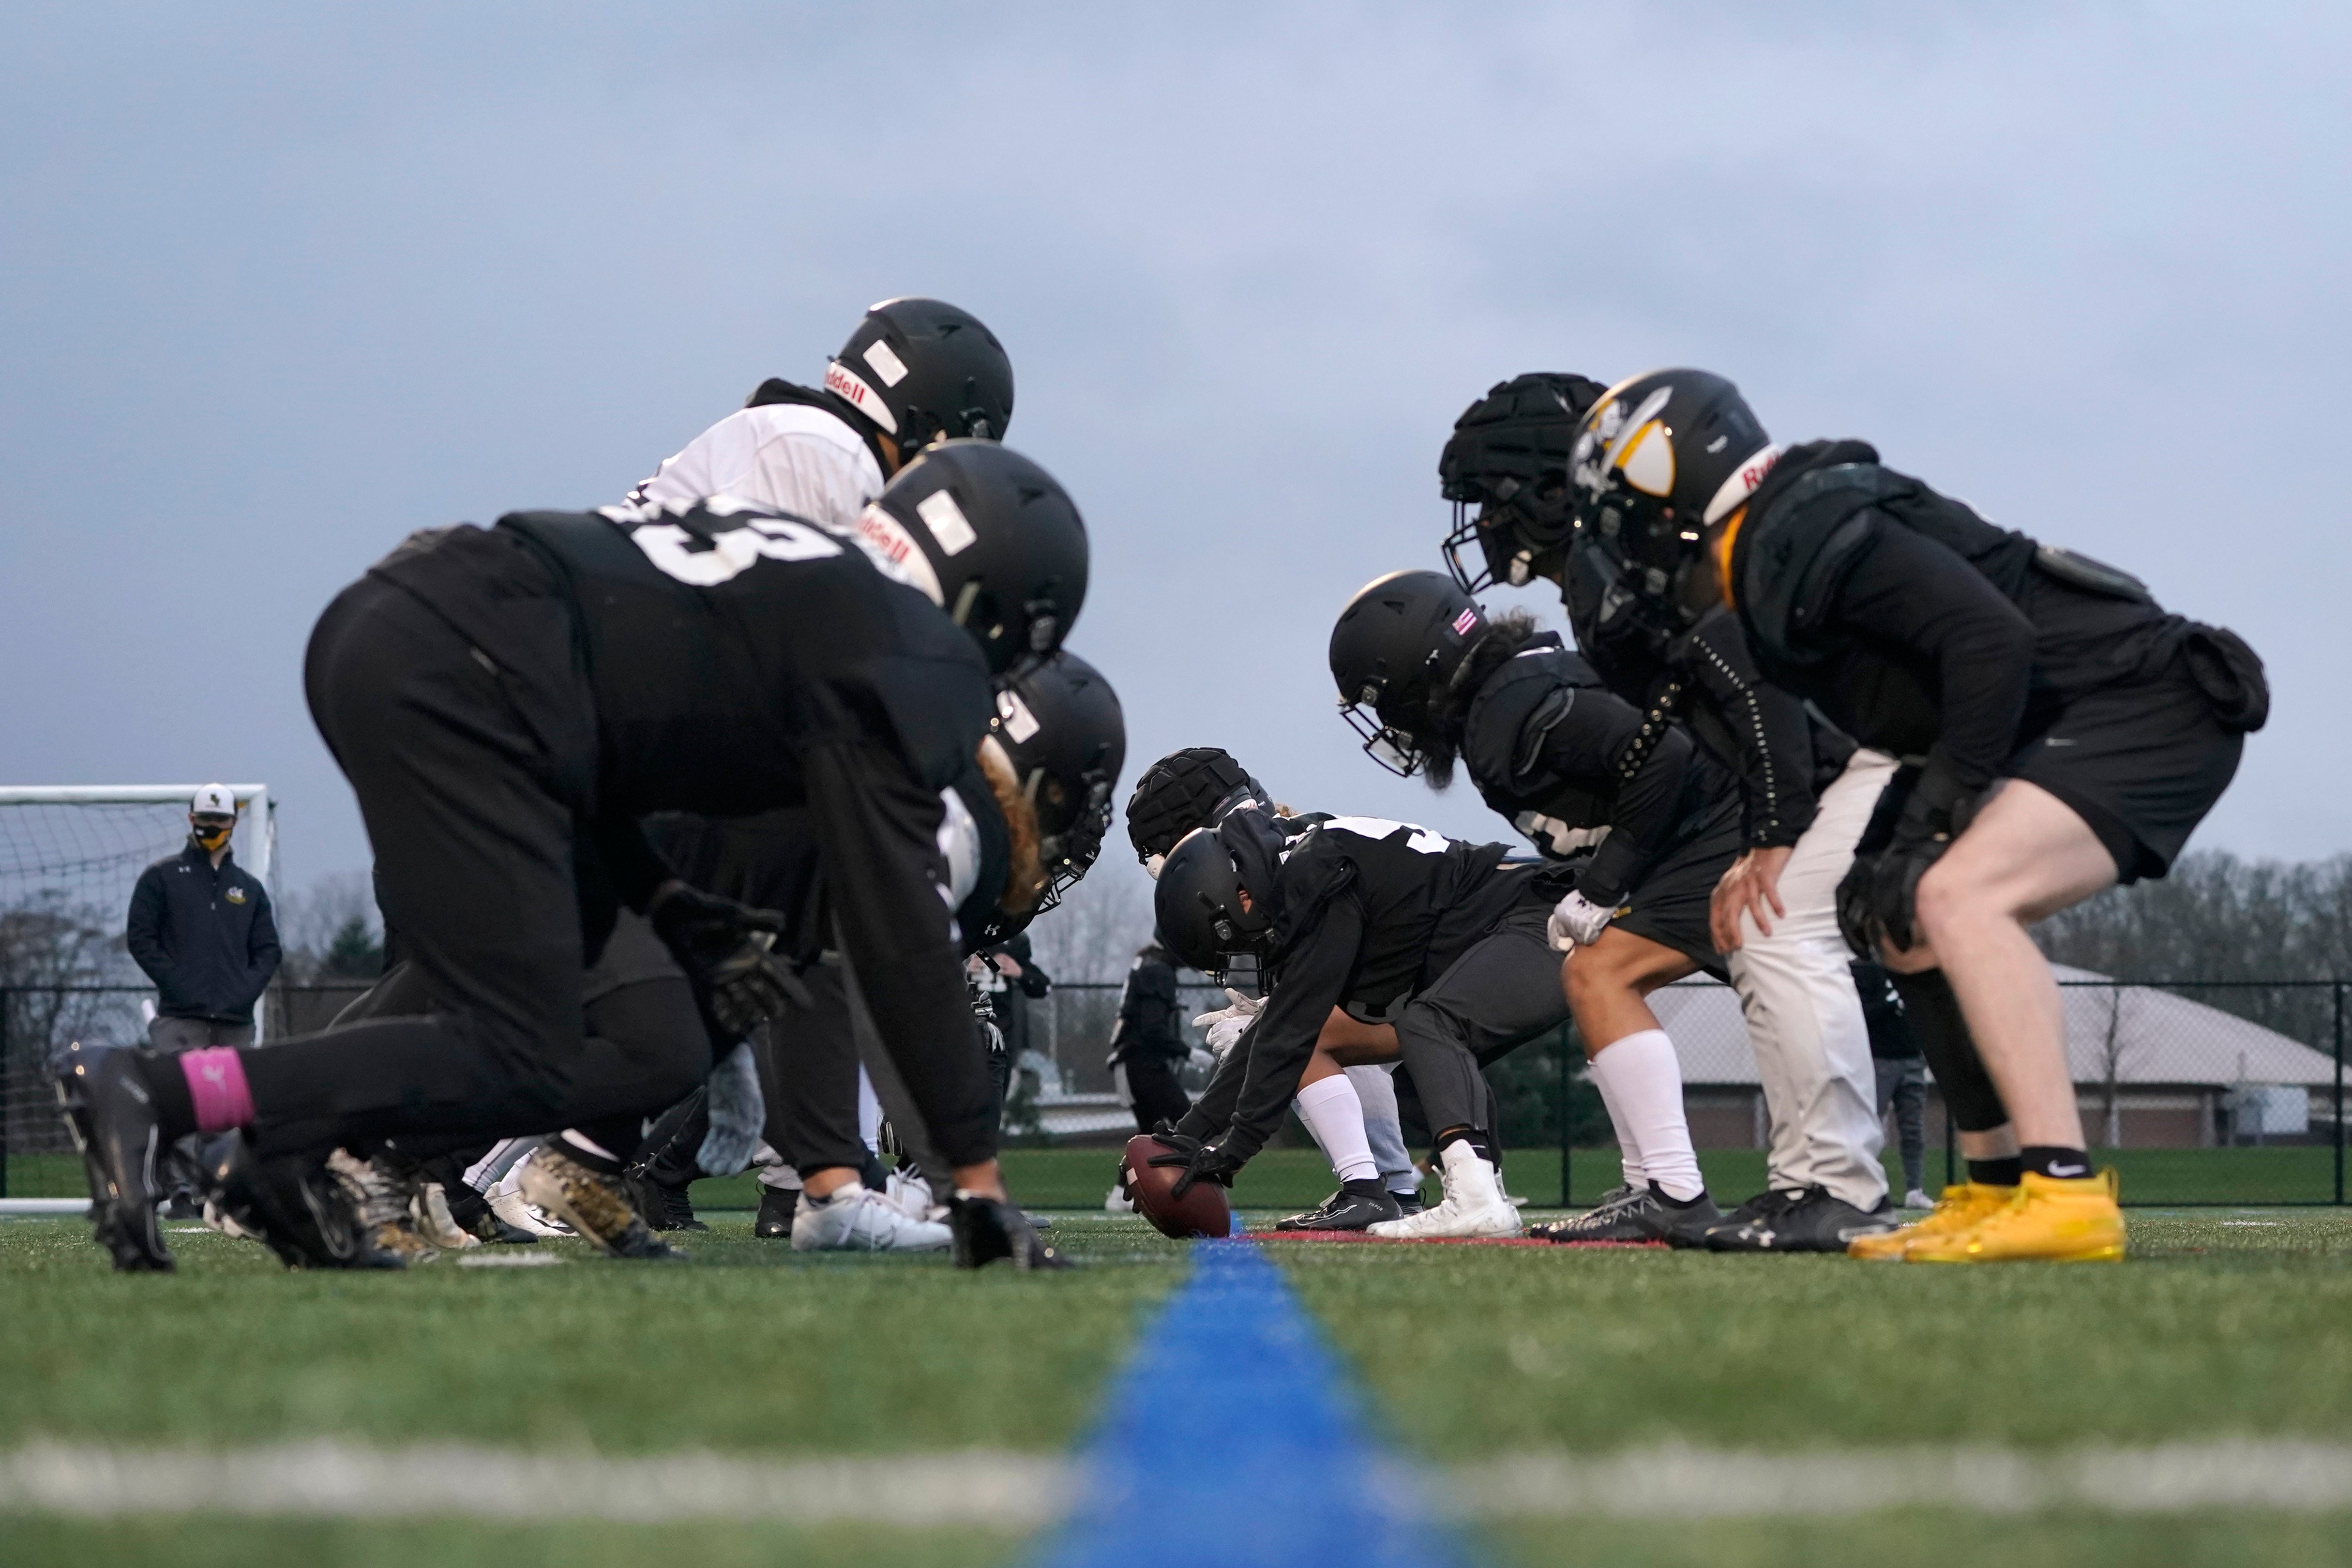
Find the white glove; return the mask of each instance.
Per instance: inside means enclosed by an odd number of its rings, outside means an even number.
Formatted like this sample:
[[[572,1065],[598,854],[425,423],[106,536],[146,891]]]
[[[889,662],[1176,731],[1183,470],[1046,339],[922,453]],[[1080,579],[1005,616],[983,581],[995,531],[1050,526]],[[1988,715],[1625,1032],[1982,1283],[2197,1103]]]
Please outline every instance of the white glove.
[[[1193,1026],[1205,1029],[1208,1047],[1215,1059],[1221,1062],[1247,1029],[1255,1023],[1265,1004],[1265,998],[1246,996],[1229,986],[1224,992],[1229,1003],[1227,1007],[1196,1016],[1192,1020]]]
[[[708,1079],[709,1127],[696,1157],[699,1167],[709,1175],[732,1175],[748,1167],[759,1145],[765,1121],[764,1100],[750,1043],[740,1042],[712,1068]]]
[[[1556,951],[1568,952],[1578,946],[1591,945],[1607,927],[1616,910],[1596,904],[1572,890],[1559,901],[1548,921],[1547,931],[1549,945]]]

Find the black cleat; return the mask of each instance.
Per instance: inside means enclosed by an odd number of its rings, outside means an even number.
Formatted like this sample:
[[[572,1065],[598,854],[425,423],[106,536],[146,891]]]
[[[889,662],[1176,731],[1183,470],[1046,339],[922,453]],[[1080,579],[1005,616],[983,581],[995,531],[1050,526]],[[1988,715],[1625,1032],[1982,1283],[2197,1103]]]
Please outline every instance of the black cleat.
[[[1426,1206],[1419,1189],[1415,1188],[1409,1192],[1401,1192],[1391,1189],[1390,1194],[1397,1205],[1397,1217],[1408,1217],[1424,1211]]]
[[[162,1239],[157,1219],[156,1164],[161,1140],[153,1102],[130,1050],[86,1047],[77,1040],[52,1058],[48,1071],[65,1121],[84,1159],[91,1194],[90,1215],[96,1241],[110,1253],[118,1272],[173,1272],[176,1263]]]
[[[244,1232],[263,1241],[288,1268],[380,1270],[404,1268],[406,1259],[375,1246],[368,1236],[351,1190],[330,1173],[323,1160],[295,1156],[262,1161],[245,1133],[235,1132],[210,1139],[204,1147],[204,1169],[212,1206]]]
[[[1727,1252],[1845,1253],[1852,1240],[1893,1230],[1899,1223],[1885,1202],[1874,1212],[1863,1211],[1816,1186],[1762,1194],[1732,1216],[1708,1229],[1705,1242],[1709,1250]]]
[[[625,1176],[625,1191],[629,1202],[651,1230],[657,1231],[708,1231],[708,1226],[697,1217],[687,1188],[664,1182],[645,1165],[634,1166]]]
[[[754,1236],[767,1239],[789,1239],[801,1189],[771,1186],[762,1184],[760,1207],[755,1219]]]
[[[1654,1182],[1644,1191],[1621,1187],[1605,1195],[1601,1205],[1575,1218],[1529,1227],[1528,1234],[1560,1245],[1665,1245],[1680,1247],[1703,1247],[1706,1227],[1721,1220],[1721,1213],[1705,1193],[1685,1204],[1672,1200]]]
[[[1346,1183],[1316,1209],[1282,1219],[1276,1224],[1276,1231],[1310,1231],[1331,1232],[1361,1231],[1373,1224],[1401,1217],[1399,1201],[1374,1178]]]
[[[539,1239],[535,1234],[513,1226],[501,1219],[485,1205],[483,1212],[477,1219],[472,1228],[475,1235],[487,1243],[501,1245],[536,1245]]]
[[[1001,1259],[1009,1261],[1015,1269],[1065,1269],[1072,1264],[1039,1237],[1025,1214],[1012,1204],[959,1190],[951,1198],[948,1221],[952,1236],[951,1252],[955,1268],[980,1268]]]

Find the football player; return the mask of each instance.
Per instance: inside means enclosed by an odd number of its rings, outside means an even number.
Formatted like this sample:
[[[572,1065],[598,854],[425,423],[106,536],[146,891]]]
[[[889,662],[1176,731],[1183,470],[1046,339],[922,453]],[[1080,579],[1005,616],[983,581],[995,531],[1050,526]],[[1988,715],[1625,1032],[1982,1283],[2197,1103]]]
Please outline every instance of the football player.
[[[1709,756],[1738,777],[1742,791],[1741,852],[1714,892],[1710,914],[1714,946],[1723,952],[1758,1061],[1769,1127],[1766,1186],[1709,1233],[1717,1249],[1771,1251],[1841,1250],[1853,1237],[1885,1227],[1887,1193],[1866,1025],[1835,931],[1834,890],[1895,763],[1807,714],[1795,699],[1761,678],[1733,619],[1719,616],[1685,631],[1648,612],[1647,602],[1576,529],[1568,468],[1578,421],[1604,389],[1580,375],[1528,374],[1497,384],[1463,414],[1440,458],[1441,489],[1456,511],[1444,551],[1457,586],[1473,595],[1489,581],[1520,586],[1540,578],[1560,584],[1579,651],[1612,690],[1658,721],[1679,718]],[[1692,458],[1735,489],[1742,468],[1720,449]]]
[[[1184,835],[1198,827],[1213,826],[1237,805],[1254,802],[1267,805],[1280,816],[1294,816],[1229,754],[1218,747],[1181,749],[1159,760],[1142,773],[1126,808],[1129,833],[1139,860],[1155,879],[1167,854]],[[1336,1145],[1353,1150],[1360,1140],[1368,1147],[1374,1173],[1402,1217],[1421,1212],[1420,1176],[1404,1141],[1392,1063],[1346,1067],[1343,1083],[1326,1083],[1295,1110],[1328,1156]],[[1278,1228],[1351,1228],[1390,1216],[1384,1203],[1358,1204],[1349,1199],[1339,1159],[1333,1159],[1343,1185],[1314,1211],[1280,1221]],[[1264,998],[1228,989],[1228,1006],[1200,1015],[1192,1023],[1207,1031],[1213,1060],[1220,1060],[1256,1017]],[[1361,1027],[1335,1009],[1330,1026],[1343,1036],[1360,1032]]]
[[[2025,926],[2117,882],[2161,876],[2234,774],[2245,733],[2261,727],[2269,701],[2259,659],[2237,635],[2166,613],[2130,574],[1992,524],[1919,481],[1885,468],[1866,443],[1822,440],[1780,452],[1729,381],[1682,368],[1635,377],[1610,388],[1582,416],[1568,462],[1578,531],[1642,616],[1690,636],[1733,619],[1763,676],[1873,750],[1908,761],[1884,797],[1837,893],[1839,919],[1855,952],[1884,958],[1959,1127],[1972,1177],[1916,1226],[1854,1242],[1858,1255],[1945,1262],[2118,1259],[2126,1237],[2111,1179],[2091,1170],[2066,1059],[2061,1003],[2051,971]],[[1762,714],[1768,746],[1778,754],[1802,754],[1801,710],[1783,704]]]
[[[1498,1129],[1479,1065],[1567,1020],[1557,956],[1546,943],[1545,920],[1564,879],[1530,864],[1504,864],[1504,846],[1463,844],[1408,824],[1362,817],[1285,818],[1247,805],[1181,839],[1162,866],[1153,899],[1158,928],[1190,965],[1215,974],[1243,952],[1256,958],[1265,991],[1263,1011],[1227,1055],[1196,1104],[1162,1140],[1172,1151],[1151,1163],[1181,1165],[1178,1195],[1202,1178],[1229,1183],[1271,1136],[1294,1098],[1309,1106],[1321,1084],[1345,1085],[1343,1057],[1360,1062],[1404,1056],[1435,1134],[1445,1194],[1440,1205],[1411,1216],[1385,1215],[1366,1224],[1350,1213],[1306,1228],[1360,1229],[1388,1238],[1504,1236],[1520,1231],[1518,1214],[1499,1185]],[[1340,1203],[1350,1210],[1391,1208],[1361,1142],[1327,1149],[1344,1177]]]
[[[842,950],[864,973],[890,976],[866,999],[877,1031],[954,1178],[959,1262],[1054,1263],[1003,1189],[945,890],[940,790],[969,764],[995,712],[992,678],[1055,650],[1084,600],[1085,530],[1062,488],[1034,464],[988,441],[951,441],[928,451],[857,521],[868,547],[730,500],[509,515],[490,530],[464,525],[416,534],[336,599],[312,635],[306,673],[313,715],[361,799],[393,922],[432,983],[436,1010],[274,1043],[169,1058],[73,1053],[56,1067],[61,1099],[89,1153],[98,1237],[123,1269],[170,1268],[152,1218],[146,1150],[188,1131],[231,1132],[217,1184],[267,1237],[319,1212],[263,1171],[272,1158],[294,1163],[285,1180],[308,1193],[326,1151],[355,1140],[593,1129],[612,1170],[567,1150],[536,1159],[583,1209],[618,1202],[616,1178],[643,1123],[680,1092],[648,1093],[649,1073],[583,1029],[580,980],[624,903],[646,914],[721,1029],[737,1033],[789,1005],[789,973],[768,951],[782,921],[686,886],[646,843],[638,820],[662,809],[727,816],[803,803],[813,811]]]
[[[1705,1190],[1684,1113],[1679,1060],[1645,999],[1653,990],[1702,970],[1720,973],[1707,917],[1711,891],[1738,849],[1738,789],[1678,724],[1655,722],[1607,689],[1588,664],[1519,612],[1495,620],[1442,573],[1410,570],[1377,579],[1357,594],[1337,620],[1328,652],[1342,713],[1382,766],[1444,789],[1463,764],[1485,800],[1527,836],[1568,882],[1548,922],[1553,946],[1569,953],[1558,973],[1622,1148],[1625,1183],[1588,1214],[1537,1231],[1560,1242],[1657,1241],[1696,1247],[1722,1218]],[[1408,1041],[1407,1062],[1418,1084],[1463,1066],[1450,1041]]]

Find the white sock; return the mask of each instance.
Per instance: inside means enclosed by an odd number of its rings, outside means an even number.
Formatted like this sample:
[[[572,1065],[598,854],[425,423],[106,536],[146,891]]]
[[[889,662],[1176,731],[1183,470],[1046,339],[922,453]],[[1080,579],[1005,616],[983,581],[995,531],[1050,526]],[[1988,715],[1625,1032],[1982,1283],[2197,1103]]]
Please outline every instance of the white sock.
[[[1299,1118],[1324,1151],[1341,1181],[1374,1179],[1379,1173],[1364,1128],[1362,1106],[1356,1089],[1345,1073],[1338,1073],[1300,1089],[1293,1103]]]
[[[861,1065],[858,1070],[857,1090],[860,1139],[868,1151],[878,1154],[880,1130],[885,1118],[882,1107],[866,1069]]]
[[[1630,1133],[1648,1179],[1676,1201],[1688,1201],[1705,1191],[1686,1123],[1678,1061],[1670,1040],[1663,1029],[1639,1031],[1608,1045],[1591,1060],[1591,1076],[1603,1086],[1604,1100],[1624,1117],[1619,1125]]]
[[[1638,1192],[1646,1188],[1647,1177],[1639,1147],[1633,1137],[1628,1118],[1619,1104],[1608,1077],[1599,1069],[1597,1058],[1588,1064],[1588,1075],[1601,1094],[1621,1148],[1621,1165],[1623,1184]]]

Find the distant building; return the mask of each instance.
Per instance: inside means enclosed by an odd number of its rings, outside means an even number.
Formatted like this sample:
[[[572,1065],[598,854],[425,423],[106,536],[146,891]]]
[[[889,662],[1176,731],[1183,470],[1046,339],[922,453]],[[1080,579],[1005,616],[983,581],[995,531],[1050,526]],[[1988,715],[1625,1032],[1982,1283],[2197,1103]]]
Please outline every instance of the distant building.
[[[2071,1064],[2089,1141],[2101,1147],[2192,1148],[2259,1142],[2333,1142],[2336,1068],[2332,1056],[2273,1030],[2171,993],[2141,986],[2062,985]],[[1685,984],[1654,993],[1650,1001],[1681,1058],[1694,1141],[1703,1147],[1763,1147],[1767,1123],[1759,1078],[1736,996],[1726,985]],[[1944,1138],[1941,1097],[1931,1093],[1927,1127],[1931,1144]],[[2061,982],[2105,982],[2107,976],[2055,965]]]

